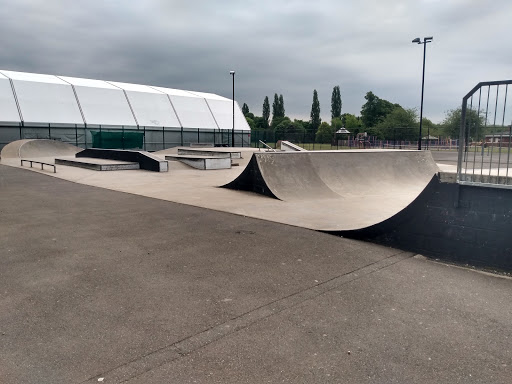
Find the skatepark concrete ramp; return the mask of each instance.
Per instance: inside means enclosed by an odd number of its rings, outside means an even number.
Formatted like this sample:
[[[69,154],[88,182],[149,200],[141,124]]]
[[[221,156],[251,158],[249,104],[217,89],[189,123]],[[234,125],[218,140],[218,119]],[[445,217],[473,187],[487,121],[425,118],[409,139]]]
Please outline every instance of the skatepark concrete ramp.
[[[355,196],[361,198],[361,204],[365,197],[387,195],[403,195],[407,192],[413,200],[422,191],[438,171],[437,166],[428,151],[418,151],[366,150],[364,151],[323,151],[260,153],[254,153],[247,167],[238,178],[224,186],[232,189],[252,191],[285,201],[329,199],[340,199]]]
[[[82,149],[67,143],[55,140],[43,139],[27,139],[23,140],[19,140],[11,142],[4,146],[0,154],[0,158],[35,158],[57,156],[73,156],[82,150]]]
[[[107,159],[124,161],[129,162],[138,162],[141,169],[158,172],[168,172],[168,162],[157,157],[148,152],[131,150],[110,149],[88,148],[76,154],[76,158],[86,158]]]
[[[283,140],[283,141],[280,142],[280,147],[282,151],[293,151],[291,152],[298,151],[306,151],[305,149],[299,146],[288,141]]]
[[[345,151],[270,152],[255,152],[245,170],[234,180],[222,187],[238,190],[254,192],[284,201],[282,209],[295,212],[298,218],[297,225],[301,224],[301,217],[306,219],[308,228],[326,231],[354,230],[371,226],[388,219],[404,209],[418,197],[439,171],[429,151],[377,150]]]

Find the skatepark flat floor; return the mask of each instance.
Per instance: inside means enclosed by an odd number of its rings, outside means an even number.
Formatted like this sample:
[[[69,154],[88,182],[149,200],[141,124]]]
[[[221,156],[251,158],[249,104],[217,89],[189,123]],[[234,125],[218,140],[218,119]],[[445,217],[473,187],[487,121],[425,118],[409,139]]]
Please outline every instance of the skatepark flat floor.
[[[25,169],[0,165],[0,383],[15,383],[323,383],[510,383],[512,372],[511,279],[438,263],[413,254],[291,226],[70,182]]]

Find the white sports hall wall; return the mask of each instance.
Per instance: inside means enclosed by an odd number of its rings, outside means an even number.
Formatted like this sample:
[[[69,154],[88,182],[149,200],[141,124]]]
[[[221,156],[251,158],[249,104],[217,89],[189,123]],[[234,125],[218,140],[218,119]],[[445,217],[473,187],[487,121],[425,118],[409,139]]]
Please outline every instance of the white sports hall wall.
[[[6,144],[14,140],[39,138],[59,140],[84,148],[92,147],[93,140],[92,135],[96,132],[137,132],[144,136],[143,149],[150,151],[159,150],[175,146],[207,143],[219,146],[230,146],[232,142],[233,122],[233,100],[214,94],[135,84],[60,76],[0,70],[0,149]],[[235,146],[250,146],[250,129],[238,105],[235,101],[234,134]]]

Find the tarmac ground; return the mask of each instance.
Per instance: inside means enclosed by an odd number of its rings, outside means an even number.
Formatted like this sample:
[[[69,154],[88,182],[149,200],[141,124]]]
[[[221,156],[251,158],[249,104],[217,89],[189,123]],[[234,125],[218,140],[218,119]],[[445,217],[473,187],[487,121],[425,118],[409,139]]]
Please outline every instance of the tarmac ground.
[[[0,165],[0,382],[11,383],[280,383],[510,383],[512,372],[512,279],[439,263],[411,253],[325,234],[302,228],[88,185],[53,177],[47,173]],[[93,180],[88,172],[79,175]]]

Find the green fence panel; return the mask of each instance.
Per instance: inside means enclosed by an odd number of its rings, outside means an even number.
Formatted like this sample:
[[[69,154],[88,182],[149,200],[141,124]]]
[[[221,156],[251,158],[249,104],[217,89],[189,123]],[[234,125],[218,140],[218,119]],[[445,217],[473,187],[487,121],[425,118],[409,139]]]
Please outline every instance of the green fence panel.
[[[94,148],[113,149],[142,149],[144,140],[144,132],[119,132],[97,131],[91,131],[92,138],[93,142],[92,145]]]

